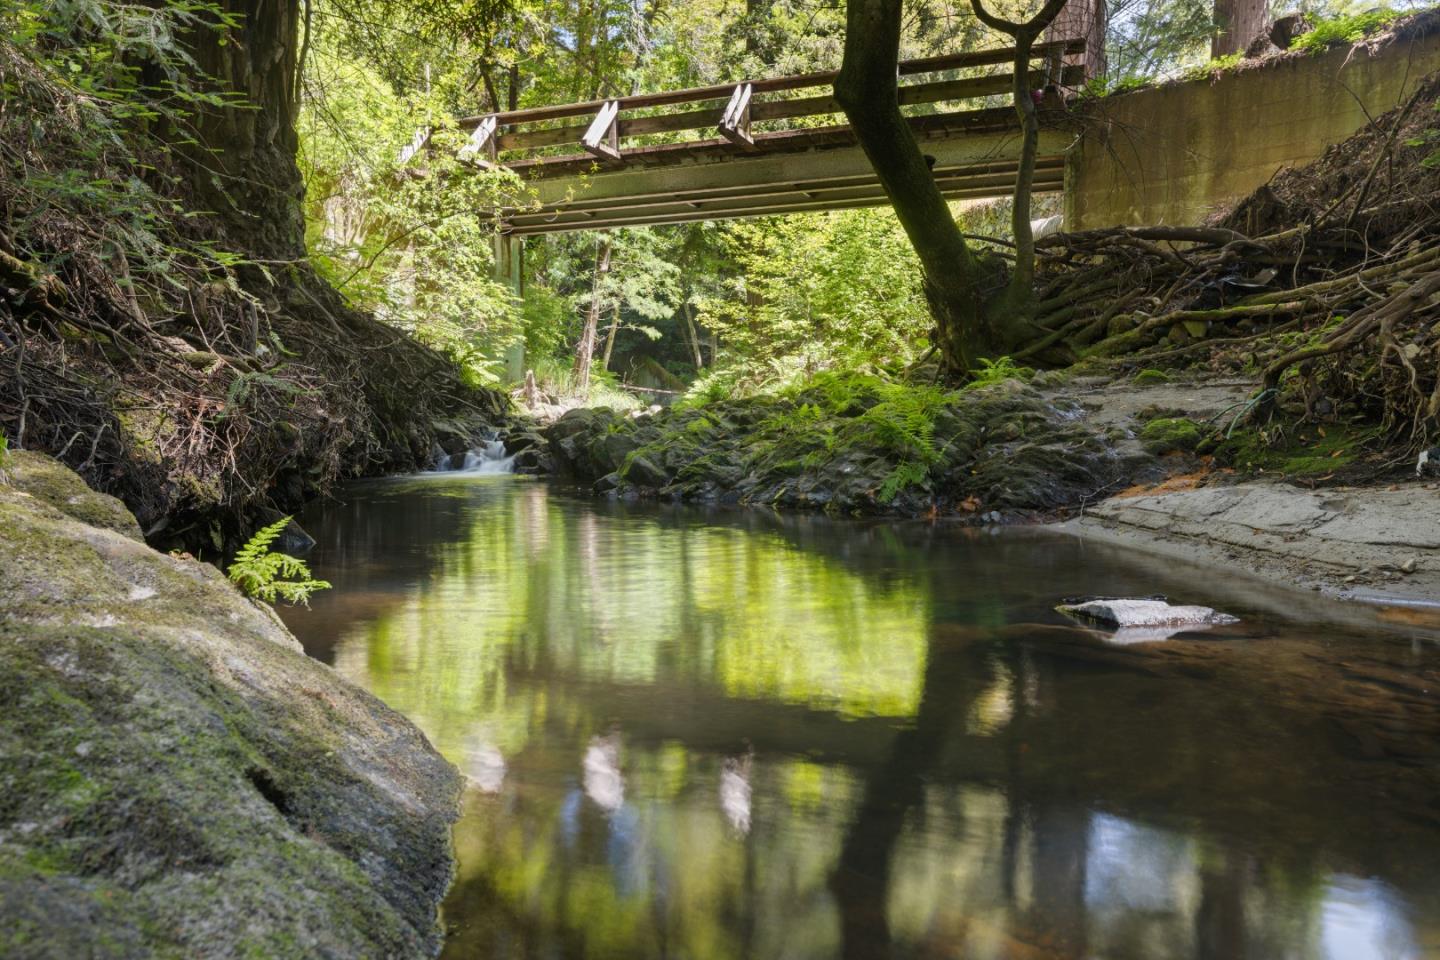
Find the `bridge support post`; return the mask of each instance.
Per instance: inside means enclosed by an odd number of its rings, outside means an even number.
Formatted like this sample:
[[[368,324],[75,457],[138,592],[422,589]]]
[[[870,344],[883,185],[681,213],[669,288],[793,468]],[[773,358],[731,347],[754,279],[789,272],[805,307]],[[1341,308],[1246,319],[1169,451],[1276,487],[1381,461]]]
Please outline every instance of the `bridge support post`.
[[[497,281],[506,285],[517,300],[523,297],[523,263],[524,237],[498,233],[494,237],[494,276]],[[509,382],[519,382],[524,378],[526,360],[524,340],[506,349],[504,377]]]

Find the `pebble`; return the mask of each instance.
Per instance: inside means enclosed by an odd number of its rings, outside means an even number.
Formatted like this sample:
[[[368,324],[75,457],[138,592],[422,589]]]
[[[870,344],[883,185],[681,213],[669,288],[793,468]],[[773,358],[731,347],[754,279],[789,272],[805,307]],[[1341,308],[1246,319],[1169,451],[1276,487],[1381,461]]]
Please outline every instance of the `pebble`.
[[[1407,558],[1399,567],[1401,572],[1408,574],[1415,572],[1417,565],[1415,558]]]

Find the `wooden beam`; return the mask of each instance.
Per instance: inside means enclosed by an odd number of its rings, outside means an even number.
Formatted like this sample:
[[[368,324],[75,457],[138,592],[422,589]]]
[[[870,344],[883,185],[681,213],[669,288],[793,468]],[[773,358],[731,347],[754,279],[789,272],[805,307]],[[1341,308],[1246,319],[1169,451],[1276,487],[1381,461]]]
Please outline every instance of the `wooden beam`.
[[[820,207],[827,203],[847,203],[852,200],[872,200],[883,204],[885,191],[875,176],[852,181],[796,189],[788,184],[772,184],[711,194],[684,194],[610,203],[602,207],[579,207],[566,204],[538,210],[517,210],[502,218],[515,229],[561,222],[579,223],[579,216],[591,220],[639,219],[695,210],[715,216],[750,209],[772,210],[818,201]],[[1007,167],[981,171],[957,170],[935,180],[941,192],[977,194],[992,191],[998,196],[1006,196],[1015,187],[1015,163]],[[1035,170],[1035,184],[1062,184],[1064,179],[1064,160],[1050,157]]]
[[[711,204],[717,201],[794,193],[816,198],[827,193],[845,190],[877,182],[872,169],[853,174],[817,178],[774,181],[761,180],[730,185],[652,191],[640,190],[617,196],[589,197],[584,193],[573,196],[568,195],[535,208],[526,207],[515,212],[517,218],[548,216],[554,213],[587,211],[603,213],[609,210],[661,206],[678,203]],[[969,183],[998,176],[1014,179],[1018,161],[1011,159],[997,162],[968,162],[953,166],[937,164],[934,174],[937,183],[944,187],[953,186],[962,181]],[[1063,167],[1063,156],[1056,155],[1037,158],[1037,175],[1059,174]]]
[[[1014,49],[1009,47],[904,61],[899,64],[899,75],[906,76],[970,67],[1008,64],[1014,61]],[[734,84],[727,84],[621,97],[614,101],[622,110],[687,103],[715,99],[725,100],[733,93]],[[503,112],[496,115],[500,124],[505,125],[592,115],[611,100],[596,100],[579,103],[532,108]],[[839,71],[823,71],[800,75],[748,81],[756,93],[798,89],[833,84]],[[1086,45],[1084,39],[1052,41],[1033,45],[1031,52],[1031,60],[1044,60],[1057,49],[1066,54],[1084,53]],[[487,115],[465,117],[458,122],[462,128],[471,128]]]
[[[799,209],[823,209],[826,203],[875,181],[873,168],[859,146],[827,147],[805,151],[737,156],[728,141],[717,140],[715,160],[671,165],[649,166],[631,162],[621,169],[585,172],[571,177],[527,178],[537,204],[510,211],[510,215],[523,219],[526,231],[541,220],[557,225],[584,218],[598,224],[655,215],[648,223],[683,222],[695,219],[721,220],[738,215],[731,210],[767,197],[774,213],[784,213],[801,203],[812,204]],[[943,194],[962,189],[965,197],[1008,195],[1019,154],[1020,138],[1013,130],[1002,133],[956,136],[926,141],[926,151],[936,156],[935,178]],[[1037,189],[1058,189],[1063,179],[1063,156],[1074,136],[1071,132],[1042,129],[1036,173]],[[680,212],[691,215],[677,220]]]
[[[1010,135],[1019,140],[1012,107],[998,107],[909,117],[908,122],[913,132],[922,139],[942,139],[960,133]],[[627,166],[665,166],[714,160],[734,159],[733,145],[722,137],[704,140],[631,147],[622,155]],[[802,151],[820,147],[852,146],[857,142],[853,132],[846,123],[794,130],[755,132],[756,157],[772,153]],[[507,163],[508,168],[527,178],[540,179],[557,176],[573,176],[586,170],[593,162],[587,155],[567,155],[516,160]]]
[[[618,147],[617,117],[619,108],[618,101],[612,100],[603,104],[581,139],[581,144],[587,152],[594,156],[613,163],[618,163],[622,160]]]
[[[497,118],[492,115],[481,120],[465,144],[458,153],[459,160],[468,160],[484,168],[494,167],[498,154],[495,134],[498,128]]]
[[[756,145],[751,132],[751,101],[753,90],[752,84],[746,83],[736,87],[718,125],[719,133],[733,143],[747,150],[755,151]]]
[[[1004,94],[1011,90],[1010,74],[927,82],[899,87],[901,105],[924,104]],[[708,128],[722,123],[728,105],[715,101],[698,110],[635,118],[621,118],[617,121],[619,138]],[[843,112],[830,94],[825,96],[772,100],[751,99],[751,122],[757,122]],[[519,150],[579,143],[589,125],[569,125],[504,134],[497,139],[500,150]],[[1063,69],[1063,86],[1074,86],[1083,81],[1084,67],[1075,65]],[[1047,70],[1036,70],[1031,73],[1032,88],[1041,89],[1051,80]]]
[[[406,164],[424,149],[428,143],[432,132],[430,127],[424,127],[418,129],[410,142],[401,149],[398,156],[398,163],[402,165]]]
[[[777,199],[773,204],[733,209],[708,209],[630,217],[622,212],[598,216],[589,213],[582,223],[556,219],[543,224],[511,228],[509,232],[519,236],[632,226],[660,226],[691,222],[732,219],[883,206],[890,200],[879,189],[874,195],[848,200],[823,199],[788,202]],[[943,188],[942,194],[947,200],[1008,198],[1013,191],[1013,182],[1005,186]],[[1051,179],[1036,179],[1032,188],[1038,193],[1053,193],[1063,191],[1063,178],[1058,176]]]

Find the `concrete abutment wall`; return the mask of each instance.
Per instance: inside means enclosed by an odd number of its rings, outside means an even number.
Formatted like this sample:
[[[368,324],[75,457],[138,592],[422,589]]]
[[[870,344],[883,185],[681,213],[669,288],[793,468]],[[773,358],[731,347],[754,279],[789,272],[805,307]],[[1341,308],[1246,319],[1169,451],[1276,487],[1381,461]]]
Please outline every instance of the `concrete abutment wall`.
[[[1083,135],[1066,158],[1065,228],[1072,231],[1124,225],[1198,223],[1269,181],[1280,168],[1310,163],[1328,147],[1349,137],[1373,118],[1406,102],[1424,77],[1440,69],[1440,16],[1431,16],[1428,32],[1373,48],[1342,46],[1318,55],[1293,54],[1223,74],[1219,78],[1179,82],[1107,98],[1094,104]]]

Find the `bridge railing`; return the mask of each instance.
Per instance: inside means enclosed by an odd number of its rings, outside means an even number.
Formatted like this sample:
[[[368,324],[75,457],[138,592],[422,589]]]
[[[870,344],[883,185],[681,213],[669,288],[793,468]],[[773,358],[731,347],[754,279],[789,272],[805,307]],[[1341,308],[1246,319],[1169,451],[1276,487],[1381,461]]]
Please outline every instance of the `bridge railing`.
[[[842,113],[830,90],[839,72],[822,72],[492,113],[463,118],[458,126],[471,133],[459,156],[482,166],[498,163],[503,153],[507,167],[522,168],[581,160],[619,167],[639,152],[653,153],[657,146],[631,147],[630,140],[706,129],[716,136],[660,145],[669,150],[729,144],[739,153],[783,148],[787,139],[844,129],[845,125],[805,125],[798,129],[757,130],[757,126],[829,116]],[[902,107],[974,100],[1011,92],[1015,49],[1000,48],[901,61],[899,96]],[[1043,42],[1032,47],[1029,88],[1038,91],[1048,87],[1075,88],[1085,82],[1085,67],[1065,61],[1085,52],[1084,39]],[[995,110],[973,109],[910,117],[914,126],[963,126],[995,121]],[[1009,67],[996,72],[907,83],[902,79],[986,67]],[[427,149],[430,132],[421,130],[400,155],[403,163]],[[566,146],[578,148],[566,155],[540,156]]]

